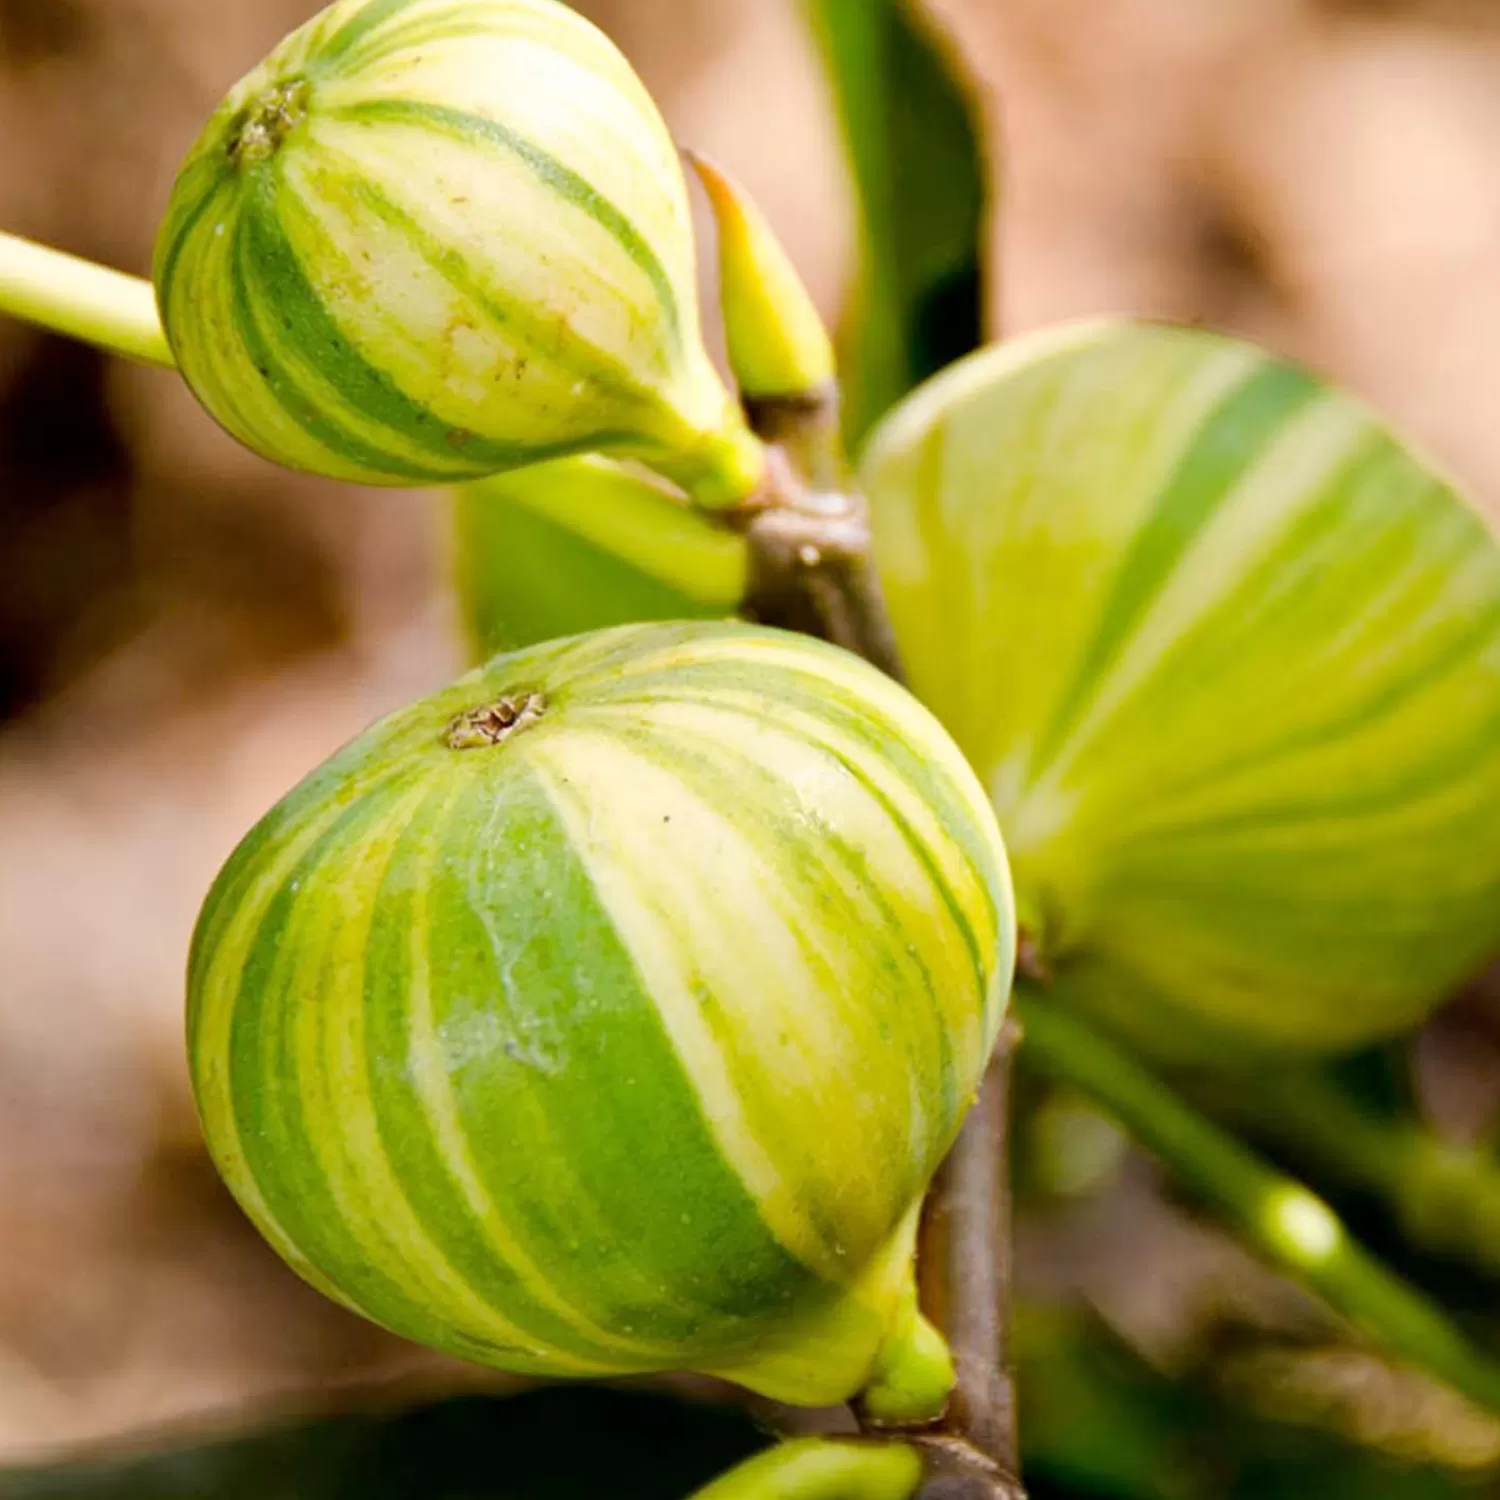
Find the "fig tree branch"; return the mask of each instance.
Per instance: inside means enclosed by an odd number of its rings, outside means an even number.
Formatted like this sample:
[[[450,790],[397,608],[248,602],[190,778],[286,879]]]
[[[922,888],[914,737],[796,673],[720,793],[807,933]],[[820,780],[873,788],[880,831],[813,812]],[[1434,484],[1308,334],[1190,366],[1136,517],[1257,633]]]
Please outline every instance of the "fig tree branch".
[[[831,641],[865,658],[899,682],[904,678],[873,555],[867,504],[852,482],[843,454],[836,387],[829,387],[804,397],[748,404],[752,428],[770,447],[766,485],[732,518],[750,544],[750,579],[744,603],[745,613],[759,621]]]
[[[1015,1389],[1011,1373],[1008,1312],[1012,1285],[1011,1212],[1007,1152],[1013,1053],[1020,1034],[1013,1021],[1004,1029],[977,1101],[930,1194],[919,1248],[919,1275],[924,1311],[948,1336],[959,1378],[944,1426],[973,1450],[967,1455],[934,1449],[935,1482],[924,1491],[927,1500],[980,1500],[1021,1495]]]

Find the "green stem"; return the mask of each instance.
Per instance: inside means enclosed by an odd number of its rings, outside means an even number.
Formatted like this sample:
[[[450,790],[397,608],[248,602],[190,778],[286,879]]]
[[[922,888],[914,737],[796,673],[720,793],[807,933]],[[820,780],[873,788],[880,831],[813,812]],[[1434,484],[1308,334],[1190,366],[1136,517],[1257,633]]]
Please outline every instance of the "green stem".
[[[1439,1308],[1392,1273],[1353,1240],[1333,1211],[1297,1181],[1280,1175],[1180,1099],[1111,1042],[1037,992],[1024,987],[1015,996],[1029,1058],[1037,1064],[1087,1092],[1149,1150],[1236,1227],[1266,1259],[1310,1287],[1367,1335],[1491,1410],[1500,1412],[1500,1366],[1471,1344]]]
[[[132,359],[169,368],[175,364],[157,313],[154,292],[150,283],[8,233],[0,232],[0,311]]]
[[[1380,1117],[1363,1108],[1326,1074],[1309,1069],[1257,1076],[1249,1087],[1218,1079],[1202,1092],[1201,1107],[1236,1127],[1292,1152],[1325,1177],[1370,1194],[1388,1206],[1408,1240],[1437,1254],[1460,1258],[1487,1274],[1500,1274],[1500,1169],[1486,1151],[1447,1144],[1411,1120]]]
[[[694,1495],[691,1500],[909,1500],[922,1479],[923,1463],[916,1449],[902,1443],[870,1444],[817,1439],[804,1439],[787,1442],[751,1459]]]

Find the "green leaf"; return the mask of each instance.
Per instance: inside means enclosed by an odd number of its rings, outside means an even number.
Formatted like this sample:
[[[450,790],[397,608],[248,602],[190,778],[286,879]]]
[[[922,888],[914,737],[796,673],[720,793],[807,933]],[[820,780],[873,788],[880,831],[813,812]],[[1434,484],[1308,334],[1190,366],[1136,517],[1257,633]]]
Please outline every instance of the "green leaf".
[[[1500,548],[1482,519],[1360,404],[1249,344],[1187,329],[1107,322],[1066,329],[979,354],[928,385],[879,430],[865,466],[882,569],[910,678],[972,758],[1001,814],[1024,912],[1058,971],[1054,993],[1071,997],[1160,1058],[1248,1064],[1271,1053],[1345,1050],[1411,1026],[1500,945]]]
[[[466,1396],[411,1410],[287,1422],[233,1439],[179,1443],[160,1453],[79,1458],[67,1464],[0,1470],[0,1500],[679,1500],[766,1445],[768,1438],[740,1411],[612,1390],[560,1386],[505,1399]],[[1069,1311],[1023,1307],[1016,1329],[1029,1489],[1037,1498],[1113,1497],[1117,1500],[1355,1500],[1477,1500],[1491,1492],[1485,1474],[1466,1480],[1425,1463],[1398,1464],[1320,1430],[1320,1412],[1309,1410],[1305,1429],[1254,1417],[1217,1394],[1205,1371],[1175,1381],[1156,1372],[1091,1318]]]
[[[986,180],[975,123],[944,47],[906,0],[803,0],[826,62],[855,179],[861,240],[861,286],[845,321],[842,350],[848,435],[857,440],[881,414],[915,385],[981,343],[980,252]]]
[[[254,1435],[131,1460],[100,1459],[51,1468],[0,1472],[0,1500],[601,1500],[678,1500],[765,1444],[746,1416],[731,1410],[692,1406],[658,1397],[578,1388],[553,1388],[505,1400],[459,1399],[404,1413],[348,1416],[284,1426]]]
[[[724,617],[735,613],[745,589],[747,562],[744,541],[694,510],[642,472],[603,458],[564,459],[464,486],[455,492],[455,560],[464,626],[476,659],[563,636],[636,621]]]

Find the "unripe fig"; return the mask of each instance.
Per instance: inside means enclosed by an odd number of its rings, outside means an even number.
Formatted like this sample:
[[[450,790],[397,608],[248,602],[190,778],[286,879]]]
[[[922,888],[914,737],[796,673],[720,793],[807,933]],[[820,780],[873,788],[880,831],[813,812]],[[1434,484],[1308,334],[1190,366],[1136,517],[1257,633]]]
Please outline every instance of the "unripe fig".
[[[212,1157],[250,1216],[296,1271],[348,1306],[422,1343],[507,1369],[570,1378],[686,1368],[716,1374],[788,1401],[819,1404],[864,1391],[882,1417],[931,1416],[944,1401],[952,1371],[940,1338],[916,1314],[911,1275],[916,1208],[979,1083],[1004,1007],[1013,953],[1013,917],[1003,846],[985,795],[945,731],[902,689],[835,648],[751,625],[709,623],[626,626],[506,655],[366,732],[303,782],[248,836],[222,872],[200,916],[190,964],[189,1057]]]
[[[987,785],[1010,847],[1022,918],[1054,976],[1054,995],[1083,1005],[1159,1057],[1212,1064],[1249,1063],[1272,1052],[1335,1052],[1409,1027],[1500,947],[1500,548],[1485,522],[1358,403],[1242,342],[1183,329],[1104,323],[985,351],[927,385],[876,433],[865,467],[884,579],[913,687],[948,725]]]
[[[483,475],[572,452],[596,450],[644,460],[710,506],[739,500],[757,482],[761,453],[711,364],[700,337],[692,230],[682,165],[654,104],[625,60],[597,28],[556,0],[340,0],[296,32],[230,92],[185,161],[157,245],[155,278],[163,323],[184,377],[212,414],[247,445],[290,467],[373,484],[410,484]]]

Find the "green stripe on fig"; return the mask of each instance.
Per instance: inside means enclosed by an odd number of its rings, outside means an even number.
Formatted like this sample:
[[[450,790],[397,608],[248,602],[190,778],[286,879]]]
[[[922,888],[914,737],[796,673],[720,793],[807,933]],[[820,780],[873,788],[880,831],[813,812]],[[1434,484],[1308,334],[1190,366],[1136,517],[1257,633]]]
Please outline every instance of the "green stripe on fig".
[[[612,201],[554,157],[497,122],[475,114],[407,100],[377,99],[346,105],[332,112],[333,117],[359,123],[407,125],[452,138],[468,146],[497,148],[519,159],[562,203],[581,212],[603,227],[650,283],[655,292],[674,348],[678,342],[681,314],[677,292],[659,258],[625,214]]]
[[[884,579],[914,689],[951,729],[986,783],[1007,835],[1020,901],[1056,973],[1055,992],[1095,1011],[1146,1048],[1169,1059],[1206,1062],[1348,1048],[1411,1025],[1500,948],[1500,547],[1483,520],[1357,402],[1248,344],[1187,329],[1104,322],[1033,337],[972,357],[916,394],[876,433],[864,467]]]
[[[345,61],[373,33],[385,27],[397,16],[414,8],[431,9],[423,0],[369,0],[366,4],[345,9],[346,20],[337,12],[326,12],[315,24],[330,34],[318,53],[326,64]]]
[[[556,0],[415,0],[396,7],[370,0],[338,0],[233,89],[184,163],[158,240],[155,279],[164,326],[183,375],[213,415],[243,442],[289,466],[367,483],[404,484],[482,476],[572,452],[604,451],[648,462],[710,506],[739,500],[759,478],[760,451],[712,366],[698,331],[694,246],[685,184],[675,148],[650,98],[608,39]],[[577,101],[566,120],[554,107],[558,96]]]
[[[734,622],[628,626],[504,655],[442,692],[373,726],[286,797],[232,855],[201,912],[189,969],[189,1041],[195,1094],[214,1161],[248,1213],[295,1269],[369,1318],[440,1349],[520,1372],[572,1377],[695,1368],[807,1405],[846,1399],[869,1385],[881,1411],[940,1407],[952,1375],[941,1343],[915,1313],[911,1274],[917,1208],[977,1085],[1001,1020],[1015,945],[1005,854],[984,792],[946,732],[910,695],[852,656],[801,638]]]

